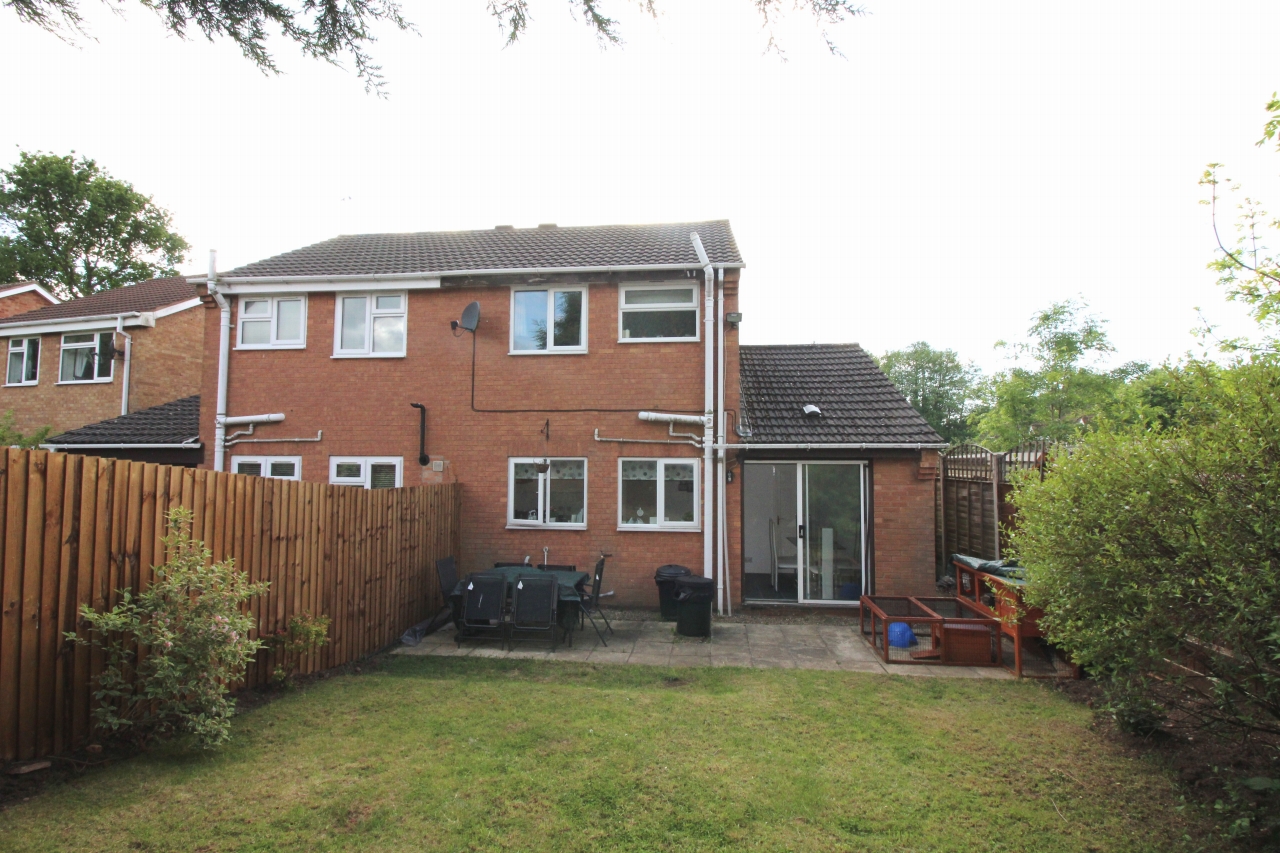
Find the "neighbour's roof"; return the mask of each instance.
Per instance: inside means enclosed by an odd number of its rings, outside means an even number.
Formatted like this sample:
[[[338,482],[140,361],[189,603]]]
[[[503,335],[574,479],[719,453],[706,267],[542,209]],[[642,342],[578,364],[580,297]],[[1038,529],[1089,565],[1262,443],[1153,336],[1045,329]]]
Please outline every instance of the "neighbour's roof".
[[[14,325],[53,320],[73,320],[78,318],[112,314],[153,311],[199,297],[196,289],[182,277],[171,277],[146,281],[96,293],[88,296],[18,314],[5,319],[2,325]]]
[[[60,301],[43,285],[38,282],[20,280],[18,281],[0,284],[0,299],[12,295],[12,291],[19,290],[26,292],[37,292],[46,297],[53,303]]]
[[[690,232],[697,232],[712,263],[739,267],[743,263],[727,219],[692,223],[574,227],[499,228],[473,231],[375,234],[341,236],[240,267],[222,275],[227,278],[441,274],[511,270],[628,267],[700,266],[699,260],[690,240]]]
[[[198,448],[200,404],[200,397],[196,395],[82,427],[47,439],[43,444],[58,446],[113,444],[181,444],[190,441],[193,448]]]
[[[943,440],[912,407],[873,360],[858,344],[816,344],[812,345],[740,346],[741,420],[744,431],[750,429],[751,437],[741,439],[748,444],[788,443],[944,444]],[[821,411],[821,416],[803,414],[804,405],[816,405]]]

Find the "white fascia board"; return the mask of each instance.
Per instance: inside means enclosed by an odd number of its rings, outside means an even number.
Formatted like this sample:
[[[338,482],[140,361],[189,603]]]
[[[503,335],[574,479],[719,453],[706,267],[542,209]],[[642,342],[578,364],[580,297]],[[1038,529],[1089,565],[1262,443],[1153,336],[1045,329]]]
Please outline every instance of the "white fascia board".
[[[936,450],[944,449],[951,445],[944,443],[829,443],[813,442],[815,443],[735,443],[714,445],[715,449],[737,450],[800,451],[844,450]]]
[[[47,299],[52,304],[60,304],[60,300],[38,283],[28,283],[26,285],[8,290],[0,291],[0,298],[5,298],[29,292],[35,292]]]
[[[202,305],[202,303],[199,297],[192,298],[151,312],[156,320],[165,317]]]
[[[0,323],[0,337],[19,337],[27,334],[36,335],[91,331],[111,331],[117,326],[117,321],[122,320],[125,328],[144,327],[155,327],[155,314],[151,312],[126,312],[124,313],[99,315],[77,318],[62,318],[40,321],[5,324]]]

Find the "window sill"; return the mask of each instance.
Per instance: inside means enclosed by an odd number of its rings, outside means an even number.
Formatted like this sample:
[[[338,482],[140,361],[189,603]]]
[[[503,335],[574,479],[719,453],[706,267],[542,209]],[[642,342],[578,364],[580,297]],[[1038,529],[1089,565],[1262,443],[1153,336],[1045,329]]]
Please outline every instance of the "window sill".
[[[507,530],[578,530],[583,531],[587,530],[587,524],[551,524],[531,523],[521,524],[508,522],[506,526]]]
[[[682,532],[689,533],[702,533],[701,526],[693,527],[682,527],[655,525],[637,525],[619,525],[616,529],[620,532],[655,532],[678,533]]]
[[[405,358],[407,353],[336,353],[331,356],[332,359],[382,359]]]
[[[59,381],[54,384],[58,385],[78,385],[101,384],[108,384],[113,382],[113,377],[99,379],[87,380]]]
[[[697,343],[701,341],[701,337],[671,337],[669,338],[622,338],[618,339],[618,343],[622,344],[627,343]]]
[[[233,349],[239,351],[258,351],[281,350],[302,350],[306,348],[305,342],[304,344],[272,345],[236,345]]]
[[[529,350],[509,350],[508,355],[515,356],[541,356],[564,355],[583,355],[588,354],[588,350],[584,348],[578,349]]]
[[[36,382],[8,383],[6,383],[2,386],[8,388],[27,387],[35,387],[40,383]]]

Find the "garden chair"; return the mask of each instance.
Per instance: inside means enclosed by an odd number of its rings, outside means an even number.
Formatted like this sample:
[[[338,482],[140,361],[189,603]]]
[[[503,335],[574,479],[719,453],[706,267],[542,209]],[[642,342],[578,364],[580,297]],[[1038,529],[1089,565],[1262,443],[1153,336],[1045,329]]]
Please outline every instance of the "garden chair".
[[[552,653],[558,648],[558,579],[555,575],[521,574],[513,581],[511,617],[507,624],[507,636],[510,644],[513,649],[515,632],[545,632],[549,634]]]
[[[459,648],[463,639],[492,638],[496,635],[505,646],[506,577],[501,575],[477,573],[470,576],[464,587],[461,626],[456,637]]]
[[[607,555],[602,554],[595,566],[592,575],[590,591],[581,593],[580,616],[584,616],[591,621],[603,645],[607,646],[607,642],[594,618],[597,614],[604,621],[608,633],[613,634],[612,627],[601,607],[601,598],[613,596],[613,590],[602,594],[600,590]]]

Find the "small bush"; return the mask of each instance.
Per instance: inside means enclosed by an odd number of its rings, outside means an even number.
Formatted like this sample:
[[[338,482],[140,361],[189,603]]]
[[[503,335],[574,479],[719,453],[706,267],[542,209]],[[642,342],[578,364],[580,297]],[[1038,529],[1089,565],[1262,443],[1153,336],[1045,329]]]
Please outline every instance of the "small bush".
[[[327,634],[331,619],[327,616],[314,616],[308,611],[290,618],[289,627],[266,636],[264,640],[264,647],[274,649],[282,656],[273,671],[273,680],[278,684],[286,682],[295,670],[301,656],[317,650],[328,643]]]
[[[268,583],[249,584],[247,573],[237,571],[231,560],[214,564],[202,542],[190,539],[191,512],[179,507],[168,514],[169,532],[164,541],[171,559],[155,569],[155,582],[135,598],[129,590],[120,590],[121,602],[109,612],[97,613],[84,604],[80,617],[91,627],[88,638],[68,633],[68,640],[102,648],[106,653],[106,665],[94,694],[99,703],[94,712],[98,727],[115,735],[127,735],[139,743],[178,732],[190,732],[202,748],[213,748],[229,740],[234,704],[228,696],[228,687],[243,678],[246,668],[262,644],[248,637],[254,620],[241,612],[241,604],[266,591]]]

